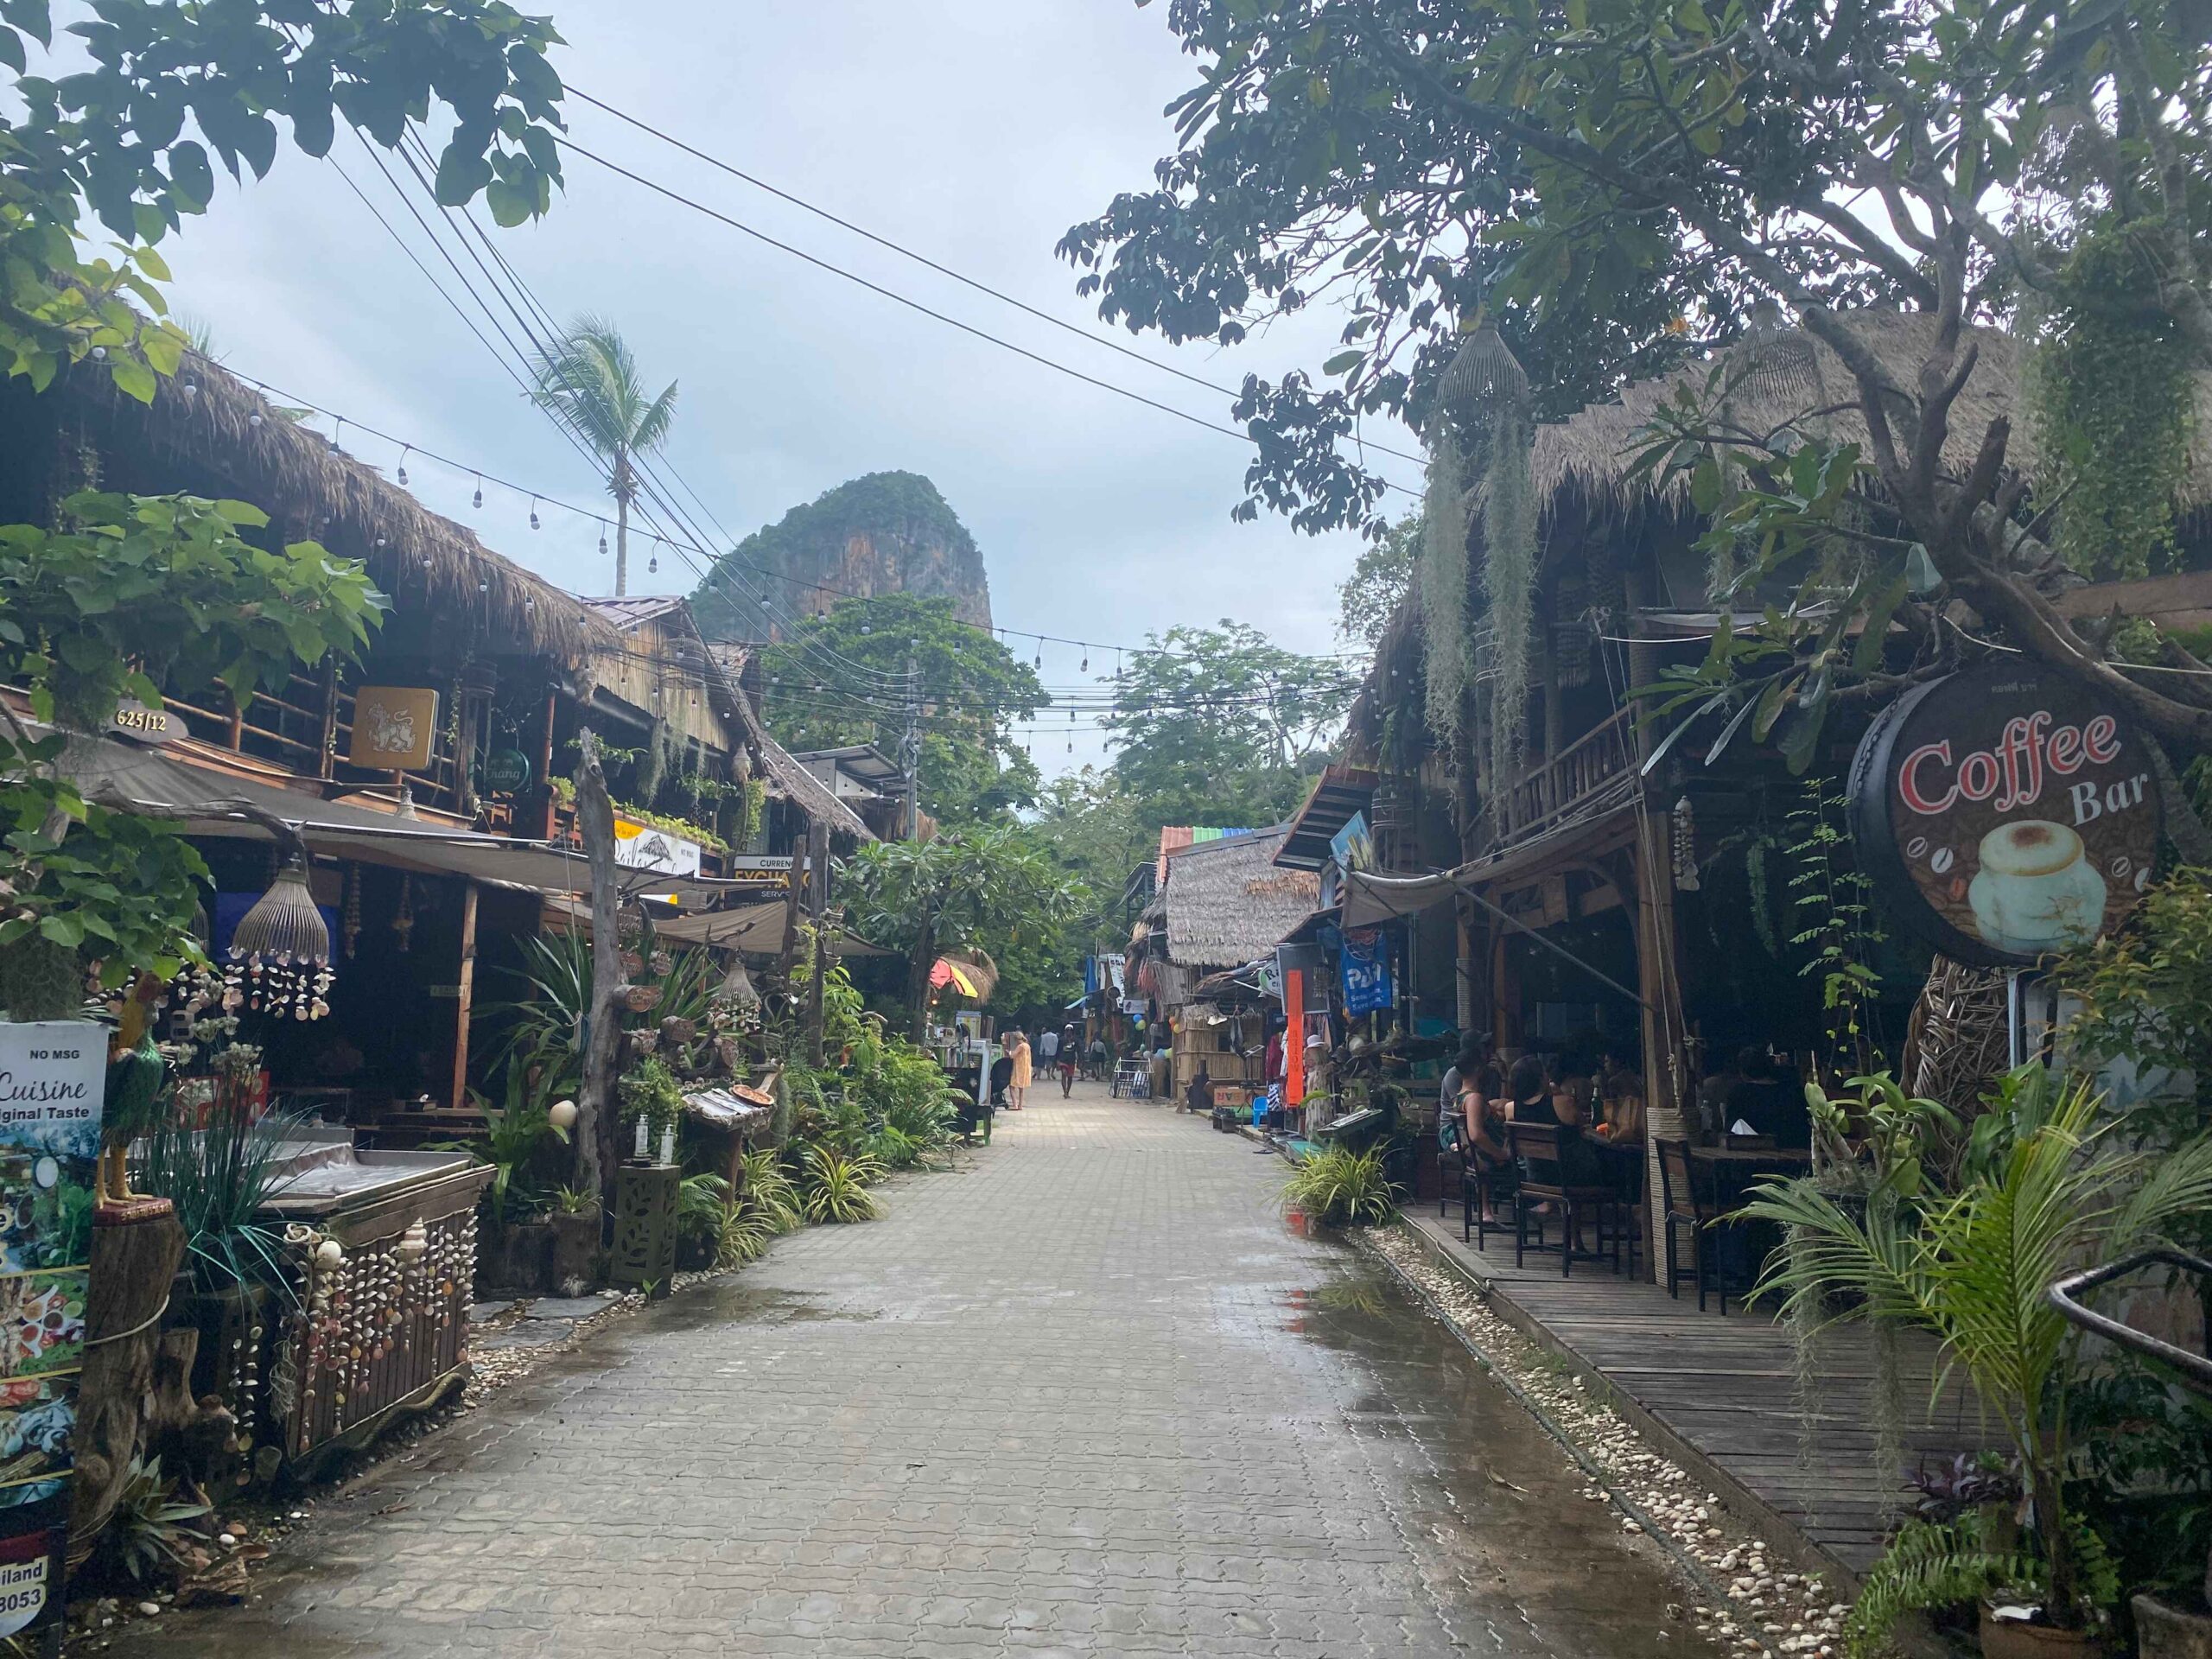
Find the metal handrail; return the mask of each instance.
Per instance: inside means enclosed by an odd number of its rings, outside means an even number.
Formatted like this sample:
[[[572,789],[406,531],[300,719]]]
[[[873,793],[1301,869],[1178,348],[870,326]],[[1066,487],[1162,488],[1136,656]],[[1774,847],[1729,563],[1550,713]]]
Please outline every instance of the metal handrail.
[[[2088,1307],[2080,1299],[2094,1289],[2149,1265],[2171,1266],[2212,1279],[2212,1262],[2177,1249],[2159,1248],[2143,1250],[2114,1262],[2068,1276],[2053,1283],[2045,1293],[2048,1302],[2072,1324],[2105,1338],[2134,1353],[2172,1367],[2187,1383],[2200,1391],[2212,1395],[2212,1357],[2195,1354]]]

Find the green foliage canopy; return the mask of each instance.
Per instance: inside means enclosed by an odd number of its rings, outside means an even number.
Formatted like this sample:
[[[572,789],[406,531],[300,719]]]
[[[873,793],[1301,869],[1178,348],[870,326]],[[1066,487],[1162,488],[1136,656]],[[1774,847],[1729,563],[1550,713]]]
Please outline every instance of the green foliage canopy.
[[[800,751],[868,742],[897,755],[908,717],[906,700],[887,679],[914,668],[919,710],[919,798],[923,809],[945,824],[975,823],[1034,803],[1041,780],[1035,765],[1013,733],[1016,721],[1032,719],[1050,701],[1035,672],[993,634],[957,620],[951,599],[896,593],[840,601],[829,612],[804,619],[791,638],[762,653],[768,684],[765,711],[772,732],[786,747]]]
[[[1357,690],[1357,682],[1343,665],[1329,658],[1307,657],[1277,647],[1254,626],[1224,619],[1216,628],[1173,627],[1117,677],[1114,709],[1102,721],[1116,753],[1114,771],[1119,786],[1154,823],[1254,827],[1274,823],[1295,808],[1306,786],[1311,764],[1322,758]]]

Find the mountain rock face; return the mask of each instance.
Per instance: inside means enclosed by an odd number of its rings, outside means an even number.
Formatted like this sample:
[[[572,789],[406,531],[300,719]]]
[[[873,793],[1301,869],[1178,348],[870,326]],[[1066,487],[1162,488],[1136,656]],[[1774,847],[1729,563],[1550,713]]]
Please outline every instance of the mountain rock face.
[[[842,598],[899,592],[952,598],[959,619],[987,628],[991,626],[990,601],[982,556],[973,537],[929,479],[909,472],[881,472],[849,480],[747,537],[734,552],[716,561],[692,601],[707,638],[758,640],[781,637],[791,617],[829,610]]]

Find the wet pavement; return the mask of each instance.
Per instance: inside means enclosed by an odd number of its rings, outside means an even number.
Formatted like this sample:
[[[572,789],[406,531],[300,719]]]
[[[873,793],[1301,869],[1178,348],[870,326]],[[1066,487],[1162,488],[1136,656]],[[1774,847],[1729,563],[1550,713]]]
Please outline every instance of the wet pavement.
[[[231,1659],[709,1654],[957,1659],[1007,1654],[1424,1659],[1460,1654],[1622,1659],[1713,1652],[1668,1610],[1690,1599],[1648,1541],[1626,1535],[1553,1442],[1373,1265],[1341,1245],[1293,1236],[1274,1208],[1284,1166],[1186,1117],[1085,1086],[1067,1103],[1041,1090],[956,1173],[905,1179],[887,1188],[884,1220],[795,1235],[743,1274],[617,1324],[329,1499],[263,1575],[251,1605],[132,1627],[110,1652]]]

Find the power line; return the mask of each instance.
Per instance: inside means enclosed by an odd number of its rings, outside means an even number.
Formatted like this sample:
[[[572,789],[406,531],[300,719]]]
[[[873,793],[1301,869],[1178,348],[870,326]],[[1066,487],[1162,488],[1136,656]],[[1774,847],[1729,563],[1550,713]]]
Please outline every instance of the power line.
[[[1100,378],[957,319],[779,239],[685,194],[604,157],[563,136],[556,135],[560,146],[619,175],[793,257],[944,324],[1058,373],[1246,445],[1251,442],[1249,434],[1203,417]],[[1382,488],[1412,496],[1421,493],[1371,473]]]
[[[1242,396],[1240,389],[1216,383],[1066,321],[760,178],[568,83],[566,92],[696,159],[800,209],[1060,330],[1164,373],[1231,398]],[[1426,466],[1425,458],[1370,442],[1363,446],[1378,453]]]

